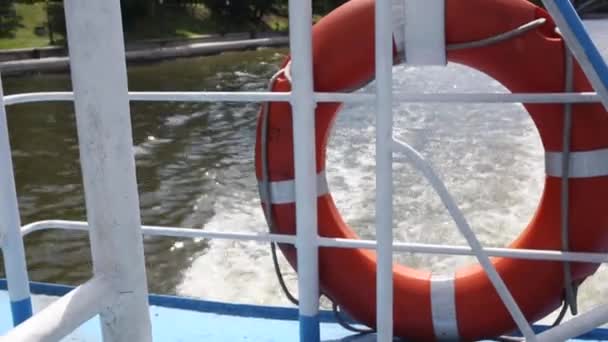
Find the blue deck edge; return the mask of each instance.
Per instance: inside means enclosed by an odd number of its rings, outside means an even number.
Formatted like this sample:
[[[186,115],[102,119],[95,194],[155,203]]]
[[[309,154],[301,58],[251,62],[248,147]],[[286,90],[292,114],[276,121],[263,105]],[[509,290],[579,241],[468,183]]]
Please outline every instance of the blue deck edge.
[[[261,318],[280,320],[292,320],[297,321],[299,318],[299,312],[297,308],[280,307],[245,304],[238,304],[204,300],[185,297],[167,295],[149,294],[149,304],[163,307],[194,311],[220,314],[240,317]],[[55,296],[62,296],[74,289],[74,286],[37,282],[30,282],[30,290],[32,294]],[[324,323],[335,323],[336,321],[332,311],[321,310],[318,316],[319,322]],[[7,290],[7,283],[5,279],[0,279],[0,290]]]
[[[277,307],[243,304],[239,304],[210,301],[178,296],[150,294],[149,299],[150,305],[170,308],[232,316],[280,320],[285,320],[296,321],[300,318],[298,308]],[[30,282],[30,290],[32,294],[55,296],[63,296],[75,288],[72,286],[37,282]],[[597,328],[592,331],[577,337],[579,340],[608,341],[608,329],[604,328]],[[315,320],[324,323],[336,323],[333,312],[325,310],[321,310]],[[550,328],[549,326],[539,325],[533,327],[536,333],[541,332]],[[7,283],[5,279],[0,279],[0,290],[7,290]]]

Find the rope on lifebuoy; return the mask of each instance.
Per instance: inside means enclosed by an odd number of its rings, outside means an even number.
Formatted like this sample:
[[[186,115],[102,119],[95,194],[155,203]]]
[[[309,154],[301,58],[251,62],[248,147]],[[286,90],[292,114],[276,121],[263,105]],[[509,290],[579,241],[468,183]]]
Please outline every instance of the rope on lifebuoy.
[[[484,47],[506,41],[517,37],[528,32],[537,28],[545,24],[547,20],[544,18],[540,18],[522,25],[512,30],[490,37],[479,40],[469,42],[453,44],[448,44],[445,49],[448,51],[460,50],[474,48]]]

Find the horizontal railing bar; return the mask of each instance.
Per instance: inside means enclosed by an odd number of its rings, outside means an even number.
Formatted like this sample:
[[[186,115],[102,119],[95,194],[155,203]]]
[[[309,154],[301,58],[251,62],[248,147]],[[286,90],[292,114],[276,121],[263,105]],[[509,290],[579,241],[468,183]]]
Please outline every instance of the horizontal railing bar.
[[[266,102],[270,101],[275,102],[289,102],[291,98],[291,93],[285,92],[129,92],[131,101],[151,101],[188,102]]]
[[[4,98],[5,105],[8,106],[20,104],[34,103],[41,102],[70,102],[74,100],[73,92],[36,92],[34,93],[26,93],[10,95],[5,95]]]
[[[413,103],[534,103],[538,104],[561,103],[600,103],[602,99],[595,93],[588,92],[582,93],[475,93],[416,93],[394,92],[393,98],[396,102]],[[375,98],[375,94],[343,93],[316,93],[315,98],[317,102],[339,102],[362,103],[369,103],[373,102]]]
[[[579,252],[565,252],[553,250],[520,249],[508,248],[486,247],[482,250],[491,257],[501,257],[519,259],[553,261],[587,262],[598,263],[604,263],[608,262],[608,254]],[[476,256],[469,246],[446,245],[415,243],[406,243],[394,242],[394,248],[395,252],[461,256]],[[319,246],[324,247],[353,248],[366,249],[376,249],[376,242],[372,240],[359,240],[335,238],[319,238]]]
[[[206,238],[211,239],[234,240],[247,241],[268,242],[272,241],[280,243],[290,244],[295,245],[295,236],[290,235],[270,234],[264,233],[258,234],[252,233],[222,232],[206,231],[198,229],[169,227],[147,226],[142,226],[142,231],[144,235],[149,236],[171,237],[178,238]],[[60,229],[80,231],[88,231],[88,226],[87,222],[81,221],[48,220],[31,223],[22,227],[21,232],[24,237],[34,232],[49,229]]]
[[[144,102],[150,101],[151,102],[161,101],[172,102],[262,102],[268,101],[279,102],[288,102],[290,99],[290,93],[268,92],[129,92],[129,97],[131,101]],[[73,101],[73,92],[42,92],[40,93],[28,93],[5,96],[5,103],[7,106],[19,104],[55,101]]]
[[[118,291],[114,291],[107,280],[103,278],[95,277],[74,289],[67,294],[61,297],[47,307],[19,325],[0,338],[0,342],[23,341],[58,341],[68,335],[82,324],[99,313],[109,302],[113,302],[118,295]]]
[[[395,100],[412,103],[537,103],[599,103],[602,99],[595,93],[590,92],[578,93],[518,93],[514,94],[508,93],[411,93],[395,92],[394,96]],[[289,102],[291,98],[291,93],[281,92],[129,92],[130,100],[140,102],[255,102]],[[40,92],[9,95],[3,97],[7,106],[27,103],[65,101],[72,101],[74,95],[70,92]],[[315,101],[320,102],[369,103],[375,102],[375,94],[365,93],[315,93]]]
[[[296,241],[293,235],[270,234],[266,233],[225,232],[207,231],[198,229],[154,226],[142,226],[143,235],[180,238],[201,238],[244,241],[273,242],[295,245]],[[580,252],[565,252],[553,250],[520,249],[488,247],[483,249],[489,256],[533,260],[582,262],[599,263],[608,263],[608,254]],[[394,242],[394,252],[446,255],[474,256],[473,250],[466,246]],[[36,231],[51,229],[59,229],[87,231],[88,227],[87,222],[58,220],[47,220],[31,223],[22,227],[22,236],[26,236]],[[323,247],[366,249],[374,250],[378,247],[375,240],[364,240],[318,237],[318,246]]]

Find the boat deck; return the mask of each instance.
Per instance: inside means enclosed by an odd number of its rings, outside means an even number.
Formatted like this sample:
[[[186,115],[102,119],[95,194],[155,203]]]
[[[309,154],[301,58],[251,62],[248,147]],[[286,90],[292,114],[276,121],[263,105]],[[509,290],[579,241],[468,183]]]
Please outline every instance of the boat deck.
[[[271,307],[220,303],[179,297],[150,295],[150,308],[154,341],[172,342],[205,341],[213,342],[262,341],[267,342],[282,341],[298,341],[298,311],[293,308]],[[325,311],[322,315],[321,333],[322,341],[342,341],[357,342],[376,340],[371,336],[356,336],[341,327],[333,321],[331,313]],[[39,311],[63,294],[69,292],[72,288],[68,286],[34,283],[32,285],[34,311]],[[87,322],[63,340],[72,342],[79,341],[101,341],[100,320],[96,317]],[[0,280],[0,336],[7,332],[12,326],[10,311],[10,303],[4,280]]]
[[[293,308],[273,307],[212,302],[180,297],[150,295],[150,309],[154,341],[173,342],[203,341],[218,342],[256,341],[273,342],[298,341],[298,310]],[[370,342],[376,340],[374,335],[358,335],[346,330],[336,323],[331,312],[321,312],[321,342]],[[39,311],[54,300],[72,289],[71,287],[59,285],[32,283],[34,311]],[[62,341],[102,341],[99,320],[95,317],[84,324],[77,330]],[[5,281],[0,279],[0,336],[12,327],[9,300]],[[608,329],[597,329],[573,341],[608,341]]]

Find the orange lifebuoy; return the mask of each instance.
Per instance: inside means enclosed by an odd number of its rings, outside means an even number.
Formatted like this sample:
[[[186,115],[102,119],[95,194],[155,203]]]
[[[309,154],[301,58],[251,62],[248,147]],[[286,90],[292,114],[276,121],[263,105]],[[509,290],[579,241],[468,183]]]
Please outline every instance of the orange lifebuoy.
[[[488,46],[448,52],[449,61],[470,66],[493,77],[511,91],[531,93],[564,91],[565,44],[555,32],[555,26],[545,11],[524,0],[446,0],[446,39],[448,44],[475,41],[508,31],[538,18],[546,18],[547,22],[539,28],[507,41]],[[477,265],[456,271],[452,278],[441,279],[428,272],[397,265],[394,269],[394,331],[397,336],[420,340],[430,340],[447,337],[471,340],[499,335],[515,328],[514,322],[482,269]],[[570,180],[570,241],[571,251],[608,251],[608,212],[602,199],[608,198],[608,115],[600,104],[575,104],[573,108],[573,124],[572,129],[573,173]],[[322,19],[313,29],[314,90],[325,92],[351,90],[374,78],[374,0],[351,0]],[[527,104],[527,108],[538,130],[547,156],[547,175],[541,202],[529,226],[509,247],[517,248],[560,250],[560,191],[561,175],[554,166],[562,152],[563,104]],[[374,252],[353,249],[321,248],[319,253],[320,290],[341,305],[353,318],[374,327],[376,313],[376,261]],[[531,321],[541,318],[559,306],[563,290],[563,266],[558,262],[497,258],[492,261],[526,317]],[[269,103],[267,122],[267,169],[271,188],[293,187],[294,172],[293,133],[290,104],[286,103]],[[358,238],[342,219],[330,193],[321,190],[318,199],[319,234],[325,237]],[[316,158],[320,184],[324,183],[325,153],[330,129],[340,107],[339,103],[319,103],[316,110]],[[272,193],[270,199],[274,233],[295,234],[295,200]],[[579,283],[596,271],[598,264],[572,264],[572,278]],[[258,181],[262,179],[262,133],[260,120],[258,124],[255,162]],[[579,66],[574,67],[574,91],[592,91],[591,86]],[[281,74],[274,84],[273,91],[290,91],[290,82]],[[288,246],[280,246],[288,259],[295,268],[295,248]],[[596,168],[578,168],[576,164],[591,162]],[[446,299],[451,302],[442,307],[441,301]],[[400,51],[395,51],[396,61]]]

